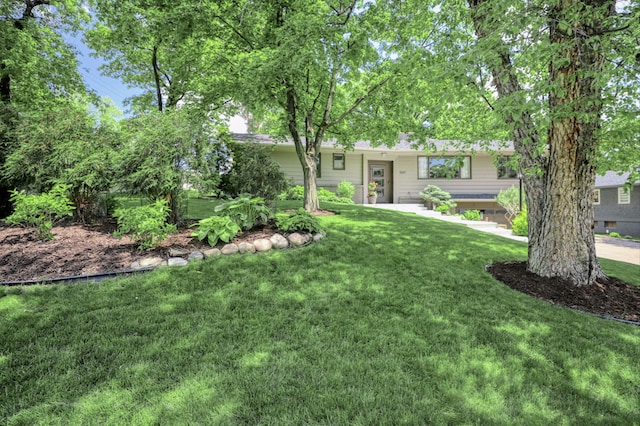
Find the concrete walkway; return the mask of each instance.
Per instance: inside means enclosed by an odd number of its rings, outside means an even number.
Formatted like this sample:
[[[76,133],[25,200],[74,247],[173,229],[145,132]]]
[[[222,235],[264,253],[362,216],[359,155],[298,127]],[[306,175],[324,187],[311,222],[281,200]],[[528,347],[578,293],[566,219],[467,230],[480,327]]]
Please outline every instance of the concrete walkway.
[[[423,206],[419,204],[377,204],[366,206],[369,207],[385,209],[417,214],[435,219],[462,224],[479,231],[486,232],[506,238],[527,242],[529,238],[513,235],[511,230],[499,227],[497,223],[493,222],[487,222],[469,221],[457,216],[444,216],[439,213],[432,210],[428,210]],[[596,252],[599,257],[640,265],[640,242],[635,240],[626,240],[618,238],[596,236]]]

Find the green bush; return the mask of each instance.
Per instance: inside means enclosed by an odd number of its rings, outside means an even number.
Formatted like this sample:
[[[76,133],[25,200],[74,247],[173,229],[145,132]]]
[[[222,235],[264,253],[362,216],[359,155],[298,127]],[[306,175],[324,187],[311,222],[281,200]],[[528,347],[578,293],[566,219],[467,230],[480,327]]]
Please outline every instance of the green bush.
[[[479,210],[467,210],[465,211],[464,212],[464,217],[466,220],[475,221],[480,221],[481,219],[481,214]]]
[[[248,230],[260,223],[265,223],[269,220],[271,213],[269,209],[265,204],[265,200],[260,197],[256,197],[252,198],[250,194],[243,194],[235,199],[221,204],[215,207],[214,212],[219,216],[228,216],[243,230]]]
[[[345,198],[351,200],[352,200],[355,193],[355,188],[354,186],[351,182],[344,180],[339,183],[339,184],[337,188],[336,195],[340,198]]]
[[[451,207],[450,206],[446,204],[442,204],[442,205],[437,206],[435,210],[438,212],[443,213],[447,213],[449,212]]]
[[[528,236],[528,227],[527,212],[526,208],[522,208],[524,209],[513,219],[512,224],[512,230],[515,235],[522,236]]]
[[[320,233],[324,232],[317,219],[317,218],[302,208],[299,209],[290,215],[278,217],[277,224],[278,229],[288,232],[297,232]]]
[[[57,184],[48,192],[37,195],[33,194],[28,195],[23,191],[13,191],[10,200],[14,207],[14,212],[5,219],[8,224],[19,225],[34,229],[38,238],[42,240],[52,240],[54,237],[51,230],[55,222],[67,216],[72,216],[74,207],[72,203],[66,194],[68,187],[67,185]]]
[[[206,238],[209,245],[213,247],[218,243],[218,241],[228,242],[241,230],[238,224],[228,216],[213,216],[208,218],[200,220],[197,225],[197,228],[191,235],[202,241]]]
[[[304,187],[299,185],[294,185],[296,186],[291,186],[280,194],[278,197],[279,200],[303,200],[304,194]]]
[[[113,234],[119,238],[126,234],[134,241],[138,243],[140,249],[145,250],[154,247],[160,242],[166,239],[167,235],[176,231],[175,225],[166,222],[170,214],[170,210],[166,200],[156,200],[153,204],[145,205],[132,208],[122,208],[115,211],[114,216],[117,220],[118,224],[118,230]]]
[[[318,190],[318,197],[319,201],[338,203],[347,204],[354,204],[352,198],[342,197],[325,188],[320,187]],[[281,193],[278,197],[279,200],[303,200],[304,194],[304,186],[297,185],[292,187]]]
[[[621,233],[620,235],[619,233],[614,231],[615,232],[611,232],[607,235],[611,237],[619,238],[621,237]]]
[[[288,188],[290,184],[285,175],[281,170],[279,165],[272,157],[269,152],[271,148],[254,143],[226,143],[227,148],[231,151],[233,165],[228,172],[221,175],[220,189],[230,197],[236,197],[242,194],[247,193],[255,197],[262,197],[268,204],[276,199],[280,193]]]
[[[451,194],[443,190],[435,185],[428,185],[419,193],[425,202],[431,203],[434,207],[451,202]]]

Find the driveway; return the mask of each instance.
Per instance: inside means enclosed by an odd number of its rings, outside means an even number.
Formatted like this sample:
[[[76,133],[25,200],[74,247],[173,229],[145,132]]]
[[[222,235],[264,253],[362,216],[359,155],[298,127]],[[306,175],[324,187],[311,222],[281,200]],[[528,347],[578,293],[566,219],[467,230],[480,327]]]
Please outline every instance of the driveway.
[[[499,228],[495,222],[485,222],[469,221],[453,216],[444,216],[439,213],[427,209],[421,205],[417,204],[376,204],[367,206],[418,214],[435,219],[463,224],[471,228],[479,231],[491,233],[506,238],[522,241],[528,241],[527,237],[521,237],[513,235],[511,231],[503,228]],[[596,254],[599,257],[640,265],[640,241],[634,240],[628,240],[617,238],[596,236]]]

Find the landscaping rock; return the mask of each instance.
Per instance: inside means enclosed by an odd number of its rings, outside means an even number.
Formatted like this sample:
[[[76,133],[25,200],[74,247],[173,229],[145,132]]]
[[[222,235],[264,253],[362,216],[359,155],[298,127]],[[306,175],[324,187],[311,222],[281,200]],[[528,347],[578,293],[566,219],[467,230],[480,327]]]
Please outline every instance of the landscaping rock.
[[[272,243],[273,248],[278,249],[282,249],[286,248],[290,245],[289,244],[286,238],[280,234],[275,234],[270,238],[270,242]]]
[[[203,252],[204,257],[205,259],[207,258],[219,256],[222,254],[219,248],[212,248],[204,251]]]
[[[272,241],[271,241],[267,239],[258,239],[253,242],[254,247],[256,251],[261,252],[265,252],[271,250],[273,246]]]
[[[221,253],[225,255],[234,254],[239,252],[239,250],[238,245],[237,245],[233,243],[228,243],[230,244],[226,244],[221,250]]]
[[[239,253],[255,253],[256,249],[254,245],[250,243],[246,242],[242,242],[238,244],[238,249]]]
[[[184,266],[188,264],[187,260],[184,259],[180,257],[173,257],[168,259],[168,266]]]
[[[159,266],[164,263],[163,259],[159,257],[149,257],[151,258],[146,258],[139,261],[139,264],[140,268],[147,268]]]
[[[197,261],[205,259],[203,253],[196,251],[191,253],[190,253],[187,260],[190,262],[193,261]]]
[[[318,233],[314,235],[313,236],[313,241],[315,242],[319,241],[324,238],[325,238],[326,235],[322,233]]]
[[[189,251],[181,248],[173,248],[173,247],[169,249],[169,257],[181,257],[186,255],[189,254]]]
[[[297,247],[301,246],[305,244],[309,241],[309,235],[305,234],[295,233],[289,235],[287,239],[291,244],[292,246]]]

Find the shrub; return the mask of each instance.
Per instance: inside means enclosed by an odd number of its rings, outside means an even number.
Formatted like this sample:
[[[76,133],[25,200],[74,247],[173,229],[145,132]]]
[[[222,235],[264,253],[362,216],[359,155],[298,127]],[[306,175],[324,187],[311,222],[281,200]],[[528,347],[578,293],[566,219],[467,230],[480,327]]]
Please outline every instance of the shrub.
[[[74,208],[66,193],[68,186],[60,184],[53,187],[49,192],[37,195],[33,194],[28,195],[23,191],[13,191],[10,200],[14,206],[14,212],[5,219],[8,224],[20,225],[34,229],[38,238],[44,240],[51,240],[55,238],[51,232],[54,223],[66,216],[72,216],[72,212]]]
[[[464,213],[464,217],[466,220],[475,221],[480,221],[481,219],[481,214],[479,210],[466,210]]]
[[[528,236],[528,227],[527,212],[526,208],[522,208],[524,209],[513,219],[512,224],[512,230],[515,235],[522,236]]]
[[[215,246],[219,241],[228,242],[241,230],[238,224],[228,216],[213,216],[208,218],[200,220],[197,225],[198,227],[191,235],[202,241],[206,238],[207,242],[210,246]]]
[[[619,233],[614,231],[615,232],[611,232],[607,235],[611,237],[619,238],[621,237],[621,233],[620,235]]]
[[[514,217],[519,213],[520,207],[520,194],[519,190],[514,185],[509,188],[504,190],[500,190],[495,200],[496,202],[506,210],[505,217],[510,225]],[[524,197],[524,194],[521,195]]]
[[[320,187],[318,190],[318,197],[319,201],[339,203],[346,204],[355,204],[351,198],[341,197],[337,194],[325,188]],[[303,186],[298,185],[291,187],[279,195],[278,200],[303,200],[304,192]]]
[[[231,170],[221,176],[220,189],[226,194],[232,197],[236,197],[245,192],[255,197],[262,197],[268,203],[276,199],[281,192],[289,187],[289,182],[277,163],[272,158],[267,147],[254,143],[228,143],[227,145],[231,152],[233,163]]]
[[[345,198],[351,200],[352,200],[355,193],[355,188],[354,186],[351,182],[344,180],[339,183],[339,184],[337,188],[336,195],[340,198]]]
[[[302,208],[301,208],[287,216],[282,216],[277,219],[277,227],[282,230],[288,232],[297,232],[320,233],[324,232],[323,228],[320,225],[316,217]]]
[[[430,203],[435,207],[446,203],[451,200],[451,194],[443,190],[435,185],[427,185],[420,194],[424,201]]]
[[[233,200],[221,204],[215,207],[214,212],[219,216],[227,216],[232,220],[243,230],[248,230],[252,228],[260,222],[265,223],[269,220],[271,213],[263,198],[259,197],[252,198],[250,194],[242,194],[241,196]]]
[[[126,234],[134,241],[138,243],[140,249],[145,250],[153,247],[166,238],[169,233],[175,232],[176,226],[166,222],[169,216],[170,211],[166,200],[156,200],[155,203],[131,208],[117,209],[114,214],[118,224],[118,230],[113,234],[119,238]]]
[[[442,205],[437,206],[435,210],[438,212],[443,213],[448,213],[450,210],[450,206],[446,204],[442,204]]]
[[[278,198],[280,200],[303,200],[304,194],[304,187],[299,185],[291,186],[280,194]]]

